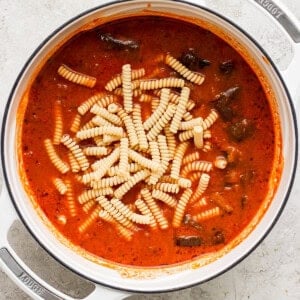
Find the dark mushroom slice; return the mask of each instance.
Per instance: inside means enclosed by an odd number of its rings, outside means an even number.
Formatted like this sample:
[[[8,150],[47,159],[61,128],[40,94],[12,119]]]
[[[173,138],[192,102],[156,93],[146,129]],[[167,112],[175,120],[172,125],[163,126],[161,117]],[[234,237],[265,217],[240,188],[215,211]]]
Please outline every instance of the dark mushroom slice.
[[[226,74],[227,75],[231,73],[232,73],[233,69],[234,69],[235,65],[233,61],[233,60],[230,59],[220,63],[219,65],[219,69],[222,74]]]
[[[202,240],[201,237],[197,236],[179,236],[175,237],[175,243],[177,246],[186,247],[200,246],[202,244]]]
[[[230,88],[225,91],[218,94],[214,100],[214,105],[215,109],[219,112],[221,116],[225,121],[229,121],[232,120],[235,115],[235,113],[231,107],[230,106],[230,105],[232,101],[240,90],[240,86],[235,86]]]
[[[229,135],[231,139],[237,142],[240,142],[252,136],[254,132],[254,128],[255,130],[253,123],[247,119],[243,119],[243,120],[236,122],[229,126],[228,131]]]
[[[186,225],[188,225],[200,231],[203,231],[203,228],[201,224],[200,224],[196,221],[192,219],[191,215],[187,214],[184,216],[183,223]]]
[[[115,37],[110,34],[111,33],[106,33],[98,32],[97,34],[103,42],[107,43],[109,49],[126,50],[135,50],[139,49],[140,45],[139,42],[134,40],[123,37]]]
[[[209,60],[201,58],[197,55],[196,54],[194,49],[191,48],[187,51],[182,53],[179,59],[179,60],[182,64],[188,68],[193,71],[196,71],[210,65],[211,63]]]
[[[225,238],[224,234],[222,230],[219,230],[215,232],[212,237],[212,243],[213,245],[224,244],[225,242]]]

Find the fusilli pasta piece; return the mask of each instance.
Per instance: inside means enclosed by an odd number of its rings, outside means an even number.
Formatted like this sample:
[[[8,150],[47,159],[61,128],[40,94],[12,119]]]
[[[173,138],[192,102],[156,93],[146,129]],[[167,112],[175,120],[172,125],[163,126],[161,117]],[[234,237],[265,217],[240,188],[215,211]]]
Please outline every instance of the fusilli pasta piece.
[[[125,227],[130,229],[134,229],[135,228],[132,222],[127,218],[107,200],[104,196],[101,196],[97,198],[97,200],[98,202],[104,210],[108,212],[113,218]]]
[[[151,193],[150,192],[147,188],[143,188],[141,191],[141,194],[142,196],[149,208],[155,218],[161,229],[167,229],[168,227],[168,222],[163,213],[152,197]]]
[[[137,146],[139,143],[138,137],[132,120],[130,116],[124,111],[126,110],[121,109],[118,113],[118,115],[124,123],[128,135],[130,146],[133,147]]]
[[[187,68],[180,62],[169,54],[167,54],[165,58],[165,63],[167,64],[180,74],[182,76],[188,80],[198,85],[200,85],[203,83],[204,79],[205,78],[203,74],[193,72]]]
[[[203,128],[200,124],[200,126],[196,126],[193,128],[194,144],[196,147],[197,148],[203,148],[204,143],[203,142]]]
[[[135,173],[141,170],[142,170],[143,167],[140,164],[136,163],[129,163],[128,166],[128,171],[131,173]],[[110,176],[114,176],[119,174],[119,166],[112,166],[108,171],[108,175]]]
[[[169,101],[169,99],[170,89],[164,88],[162,90],[160,99],[158,107],[156,109],[148,119],[144,122],[143,126],[145,130],[148,130],[154,126],[155,124],[161,117],[165,112],[167,108]]]
[[[165,203],[171,207],[175,207],[177,204],[177,202],[173,197],[166,193],[160,190],[154,189],[152,191],[152,197],[161,201]]]
[[[96,94],[84,101],[77,109],[78,113],[81,115],[83,115],[87,113],[94,104],[98,102],[102,97],[103,99],[103,93],[99,93],[97,94]]]
[[[68,172],[70,168],[69,167],[58,155],[50,139],[45,139],[44,141],[44,145],[49,158],[52,163],[56,168],[57,170],[63,174],[67,173]]]
[[[93,199],[90,200],[83,205],[82,208],[85,213],[88,213],[91,209],[96,203],[97,202]]]
[[[114,77],[105,85],[105,89],[111,92],[118,87],[122,85],[122,76],[123,75],[119,74]],[[131,71],[131,78],[132,80],[140,78],[144,76],[145,74],[145,69],[143,68],[139,68],[141,69],[136,69]]]
[[[228,163],[226,158],[223,156],[217,156],[214,162],[214,166],[217,168],[221,169],[225,169],[227,167],[227,163]]]
[[[64,195],[67,191],[67,187],[63,180],[60,178],[54,178],[53,181],[53,183],[56,188],[61,195]]]
[[[81,122],[81,116],[80,114],[76,114],[72,122],[70,129],[70,131],[75,133],[79,130]]]
[[[142,170],[136,173],[132,176],[124,183],[114,191],[114,196],[119,199],[123,199],[122,198],[132,187],[138,183],[143,180],[150,175],[150,172],[147,170]]]
[[[149,224],[151,228],[157,228],[157,224],[155,219],[152,213],[145,202],[141,199],[139,198],[135,201],[135,205],[140,212],[144,215],[148,215],[150,219],[150,223]]]
[[[88,227],[90,227],[99,217],[99,212],[101,211],[101,207],[99,206],[97,206],[84,222],[80,225],[78,229],[80,233],[82,233],[86,231]]]
[[[128,151],[129,143],[128,138],[122,138],[120,141],[120,150],[119,169],[119,175],[126,178],[129,176],[128,167]]]
[[[170,131],[176,134],[178,130],[183,116],[186,111],[186,107],[190,92],[190,89],[187,87],[183,87],[181,91],[181,92],[178,105],[177,104],[176,110],[170,125]]]
[[[125,204],[118,199],[116,198],[115,198],[110,201],[110,202],[117,210],[130,220],[136,223],[141,224],[150,224],[150,219],[149,215],[142,215],[135,213],[128,208]]]
[[[210,113],[203,121],[202,127],[203,125],[203,130],[206,130],[210,128],[215,122],[218,118],[219,116],[216,110],[212,109]]]
[[[181,174],[182,177],[187,177],[188,173],[194,171],[210,172],[212,168],[212,163],[207,161],[193,161],[193,162],[186,164],[183,168]]]
[[[108,111],[106,108],[101,107],[97,104],[94,104],[91,109],[91,113],[98,115],[103,118],[117,126],[122,126],[122,120],[116,115],[109,112]]]
[[[184,142],[180,144],[176,150],[173,161],[171,167],[171,172],[170,176],[175,179],[179,179],[179,177],[182,161],[184,155],[187,149],[188,145],[188,143],[186,142]]]
[[[192,216],[192,218],[194,221],[201,222],[212,218],[215,217],[219,216],[221,213],[220,209],[219,207],[215,207],[211,209],[209,209],[204,211],[199,213],[199,214]]]
[[[190,203],[192,203],[196,202],[205,191],[207,188],[210,180],[210,176],[206,173],[202,173],[200,177],[199,183],[196,190],[195,191],[190,201]]]
[[[171,193],[175,193],[175,194],[179,193],[179,187],[177,183],[173,184],[174,183],[170,183],[161,182],[157,183],[154,187],[156,189],[160,190],[164,192]]]
[[[178,228],[181,224],[184,214],[187,204],[188,203],[193,191],[191,190],[193,189],[186,189],[183,193],[179,200],[175,210],[172,223],[173,227]]]
[[[131,149],[129,149],[129,158],[134,161],[146,168],[149,169],[150,169],[154,172],[158,171],[160,167],[160,164],[158,164],[149,159],[145,157],[139,153]]]
[[[95,86],[96,82],[96,78],[79,72],[75,71],[64,64],[62,64],[58,69],[58,74],[67,80],[77,84],[82,85],[87,87],[92,88]]]
[[[182,165],[185,165],[189,163],[200,159],[200,155],[199,151],[195,151],[185,156],[182,160]]]
[[[60,144],[60,140],[62,136],[63,132],[63,126],[62,109],[61,100],[56,100],[54,103],[54,129],[53,140],[53,144],[56,145]]]
[[[149,145],[148,142],[144,129],[142,121],[141,112],[141,106],[138,104],[134,104],[133,109],[132,116],[133,122],[137,136],[139,144],[139,146],[141,150],[145,150],[148,149]]]
[[[102,126],[100,127],[95,127],[90,129],[82,130],[81,130],[76,133],[76,137],[81,140],[88,139],[96,136],[108,134],[108,135],[112,135],[120,137],[124,136],[123,135],[123,129],[122,127],[110,126]]]
[[[150,130],[147,134],[148,141],[155,140],[156,138],[160,133],[163,129],[169,122],[173,116],[175,112],[176,108],[172,105],[169,105],[167,109],[163,115],[161,116],[157,122]]]
[[[78,202],[81,204],[83,204],[87,202],[92,199],[94,199],[100,196],[111,195],[113,194],[113,189],[110,187],[104,187],[106,188],[96,189],[86,190],[79,195],[78,198]]]
[[[175,136],[170,130],[169,126],[167,124],[164,129],[164,131],[167,141],[167,143],[171,159],[173,157],[174,157],[175,152],[176,148],[176,140]]]
[[[83,149],[84,154],[88,156],[100,156],[107,155],[108,153],[108,149],[106,147],[100,146],[90,146],[92,147],[87,147]]]
[[[200,117],[196,117],[198,118],[194,118],[189,121],[183,121],[180,123],[179,130],[190,130],[194,128],[196,126],[202,125],[203,121],[204,120]]]
[[[141,80],[140,85],[140,89],[143,90],[150,90],[163,88],[168,87],[180,88],[184,86],[185,83],[183,79],[181,79],[174,77],[170,77],[166,78],[157,79],[145,80]]]
[[[70,181],[66,179],[65,184],[67,186],[67,190],[65,194],[66,198],[67,205],[69,212],[70,216],[73,217],[77,216],[77,206],[76,206],[74,194],[73,187]]]
[[[121,177],[117,175],[115,175],[115,176],[103,178],[99,180],[92,181],[91,183],[91,187],[95,189],[99,189],[107,187],[112,187],[116,185],[118,185],[126,181],[127,179],[123,177]]]
[[[133,104],[132,100],[133,96],[133,91],[131,81],[131,66],[130,64],[126,64],[122,66],[122,75],[121,73],[122,79],[122,87],[124,102],[124,108],[127,113],[128,113],[132,112]]]
[[[72,153],[75,158],[79,164],[82,171],[84,171],[88,169],[89,167],[89,162],[84,154],[82,150],[76,142],[67,134],[65,134],[61,139],[61,143],[65,145]]]

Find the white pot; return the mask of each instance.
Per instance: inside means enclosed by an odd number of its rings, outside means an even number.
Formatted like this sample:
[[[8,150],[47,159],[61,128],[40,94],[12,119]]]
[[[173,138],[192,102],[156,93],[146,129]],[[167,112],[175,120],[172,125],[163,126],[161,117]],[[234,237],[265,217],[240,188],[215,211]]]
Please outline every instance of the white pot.
[[[142,292],[157,292],[177,290],[195,285],[208,280],[224,272],[239,262],[254,249],[270,230],[279,216],[287,200],[295,174],[297,158],[297,135],[296,120],[290,96],[281,75],[274,64],[259,45],[242,30],[223,17],[204,7],[196,5],[199,1],[182,2],[162,0],[143,1],[139,0],[111,3],[91,10],[73,19],[50,35],[34,53],[24,67],[15,84],[7,104],[2,127],[1,152],[3,169],[6,185],[2,192],[0,203],[0,264],[19,286],[36,299],[69,299],[71,298],[55,290],[45,282],[36,276],[18,257],[7,241],[7,232],[13,221],[17,218],[21,218],[31,233],[48,252],[64,265],[86,278],[96,283],[96,290],[85,299],[99,299],[100,295],[104,299],[114,299],[123,298],[127,293]],[[276,100],[274,104],[278,111],[278,120],[282,138],[282,154],[284,161],[284,165],[281,179],[271,204],[265,203],[266,211],[261,211],[252,222],[254,229],[243,232],[245,238],[232,249],[226,248],[219,252],[191,262],[169,267],[151,268],[123,267],[112,263],[103,265],[90,256],[83,255],[80,250],[68,245],[62,237],[51,230],[51,225],[37,213],[23,187],[21,182],[17,157],[16,140],[17,129],[16,122],[16,115],[19,104],[32,76],[45,57],[52,53],[53,49],[85,24],[89,24],[94,19],[137,13],[147,8],[153,10],[203,20],[213,31],[217,29],[218,33],[240,45],[240,50],[249,54],[248,60],[266,79],[265,85],[273,91]],[[300,62],[300,50],[296,47],[296,55],[290,67],[284,74],[286,81],[290,83],[290,90],[294,93],[297,87],[296,82],[292,78],[296,69],[295,65]],[[288,30],[295,40],[298,36],[291,26]],[[293,26],[293,20],[288,19],[289,25]]]

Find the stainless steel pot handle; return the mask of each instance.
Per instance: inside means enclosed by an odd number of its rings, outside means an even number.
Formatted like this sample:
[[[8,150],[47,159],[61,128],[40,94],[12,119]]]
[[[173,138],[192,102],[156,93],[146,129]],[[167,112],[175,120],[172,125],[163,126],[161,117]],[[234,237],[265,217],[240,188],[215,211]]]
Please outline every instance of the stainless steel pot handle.
[[[74,300],[74,299],[55,289],[31,271],[17,255],[8,242],[7,237],[8,232],[13,222],[19,218],[13,206],[9,195],[8,194],[6,187],[2,187],[0,198],[0,266],[5,272],[14,282],[18,286],[26,292],[32,299],[43,300]],[[129,296],[127,293],[115,290],[109,289],[99,285],[95,285],[95,290],[89,295],[82,299],[87,300],[96,300],[100,299],[115,300],[123,299]]]
[[[255,2],[269,13],[274,19],[280,23],[285,30],[293,45],[293,50],[294,54],[293,58],[290,63],[286,68],[286,69],[281,71],[283,77],[288,88],[292,98],[297,107],[300,106],[300,100],[299,102],[300,94],[300,84],[298,78],[300,77],[298,76],[300,61],[300,22],[288,8],[279,0],[255,0]]]
[[[291,14],[287,8],[281,3],[278,2],[280,1],[264,0],[254,0],[262,7],[281,24],[292,39],[295,43],[300,43],[300,27],[297,25],[298,21],[293,14]]]

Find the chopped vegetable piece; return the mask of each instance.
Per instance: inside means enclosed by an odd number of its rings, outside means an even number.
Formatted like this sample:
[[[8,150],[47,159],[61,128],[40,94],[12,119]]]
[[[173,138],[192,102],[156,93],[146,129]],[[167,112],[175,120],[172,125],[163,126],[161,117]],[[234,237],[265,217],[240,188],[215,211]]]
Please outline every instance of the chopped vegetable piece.
[[[228,121],[232,120],[235,115],[235,113],[231,107],[230,106],[230,105],[232,101],[236,96],[240,88],[239,86],[235,86],[230,88],[223,92],[219,93],[216,97],[214,101],[214,106],[220,114],[223,119],[227,121]]]
[[[182,53],[181,57],[179,59],[180,62],[188,68],[193,71],[197,71],[197,69],[201,69],[205,67],[205,66],[209,66],[211,63],[209,60],[201,58],[195,54],[194,49],[191,48],[187,51]]]
[[[202,243],[202,241],[200,237],[198,236],[179,236],[175,238],[176,245],[179,246],[185,247],[200,246]]]
[[[104,33],[98,32],[98,36],[99,36],[101,40],[107,43],[109,47],[109,49],[130,50],[134,50],[137,49],[140,47],[139,42],[129,39],[122,37],[117,38],[113,36],[109,33]]]
[[[225,61],[220,63],[219,68],[220,72],[227,75],[228,74],[232,73],[233,70],[235,65],[234,64],[233,60],[227,60]]]
[[[212,243],[215,245],[225,243],[225,239],[223,231],[219,230],[215,232],[212,238]]]
[[[244,119],[242,120],[237,122],[228,127],[229,136],[234,140],[238,142],[240,142],[247,138],[252,136],[254,131],[254,126],[252,122],[246,119]]]

